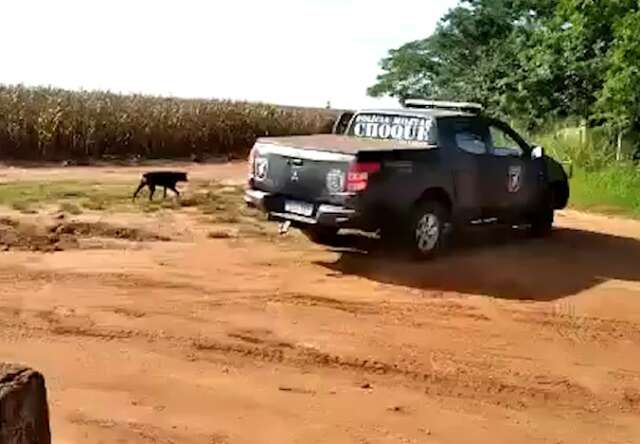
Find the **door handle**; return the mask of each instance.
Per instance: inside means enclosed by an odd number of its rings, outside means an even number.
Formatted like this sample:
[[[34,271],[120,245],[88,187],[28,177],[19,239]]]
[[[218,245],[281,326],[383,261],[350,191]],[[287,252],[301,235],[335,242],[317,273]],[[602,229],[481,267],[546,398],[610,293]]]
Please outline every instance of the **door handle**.
[[[289,165],[296,166],[302,166],[303,164],[303,160],[301,159],[288,159],[287,162]]]

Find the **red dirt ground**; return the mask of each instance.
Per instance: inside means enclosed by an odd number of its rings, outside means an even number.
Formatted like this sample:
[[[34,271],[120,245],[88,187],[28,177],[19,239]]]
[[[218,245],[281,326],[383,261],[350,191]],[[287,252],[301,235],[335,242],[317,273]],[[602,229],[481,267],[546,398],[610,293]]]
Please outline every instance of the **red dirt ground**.
[[[552,239],[497,242],[483,232],[436,262],[419,264],[384,255],[341,252],[311,244],[300,236],[209,239],[201,221],[179,212],[162,220],[163,230],[189,234],[178,241],[136,243],[137,248],[75,249],[50,253],[11,251],[0,253],[0,351],[3,361],[24,362],[44,372],[48,386],[55,443],[463,443],[631,443],[640,440],[640,222],[568,211],[560,214]],[[137,180],[140,168],[42,168],[34,170],[3,170],[2,180],[75,178]],[[244,164],[193,167],[194,177],[243,180]],[[159,221],[148,220],[148,229],[154,229]],[[110,215],[121,223],[128,215]]]

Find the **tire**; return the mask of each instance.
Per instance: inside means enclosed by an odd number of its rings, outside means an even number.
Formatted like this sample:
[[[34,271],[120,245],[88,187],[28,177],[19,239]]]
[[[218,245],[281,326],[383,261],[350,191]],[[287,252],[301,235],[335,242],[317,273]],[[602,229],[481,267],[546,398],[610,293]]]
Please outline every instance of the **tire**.
[[[533,217],[531,221],[531,232],[532,236],[538,238],[547,237],[551,234],[553,226],[554,220],[554,211],[551,207],[546,209],[542,210]]]
[[[567,206],[570,195],[569,183],[566,181],[559,181],[555,182],[551,185],[552,205],[552,209],[562,209]]]
[[[444,206],[437,202],[433,201],[428,201],[417,206],[413,212],[407,235],[407,239],[413,257],[420,260],[432,259],[442,252],[445,246],[446,234],[446,229],[449,223],[449,213]]]
[[[312,242],[323,245],[334,246],[338,244],[339,237],[338,234],[339,229],[334,227],[318,226],[311,226],[313,227],[303,228],[301,230]]]

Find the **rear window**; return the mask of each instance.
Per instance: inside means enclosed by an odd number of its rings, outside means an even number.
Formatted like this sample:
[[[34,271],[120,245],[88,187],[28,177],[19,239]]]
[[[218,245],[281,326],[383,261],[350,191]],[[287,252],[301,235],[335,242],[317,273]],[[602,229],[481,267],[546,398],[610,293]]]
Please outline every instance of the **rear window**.
[[[384,114],[363,113],[355,116],[351,124],[348,134],[355,137],[376,139],[381,140],[394,140],[410,143],[427,144],[432,145],[436,143],[434,119],[430,117],[422,117]]]

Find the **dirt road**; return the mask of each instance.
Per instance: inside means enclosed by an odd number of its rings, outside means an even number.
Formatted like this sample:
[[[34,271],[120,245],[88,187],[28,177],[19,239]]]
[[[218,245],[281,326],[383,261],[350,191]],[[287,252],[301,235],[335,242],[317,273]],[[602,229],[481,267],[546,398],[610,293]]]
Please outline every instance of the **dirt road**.
[[[311,244],[299,235],[209,238],[207,223],[193,212],[169,211],[145,216],[107,213],[98,216],[103,221],[132,222],[173,238],[168,242],[123,242],[107,248],[74,248],[49,253],[18,251],[0,252],[0,355],[3,360],[25,362],[43,371],[47,379],[55,443],[436,443],[631,443],[640,441],[640,222],[565,211],[551,240],[497,239],[482,231],[435,263],[417,264],[379,254],[331,250]],[[3,170],[3,181],[68,179],[136,181],[139,169],[73,169]],[[205,178],[243,179],[243,165],[199,166],[194,175]]]

